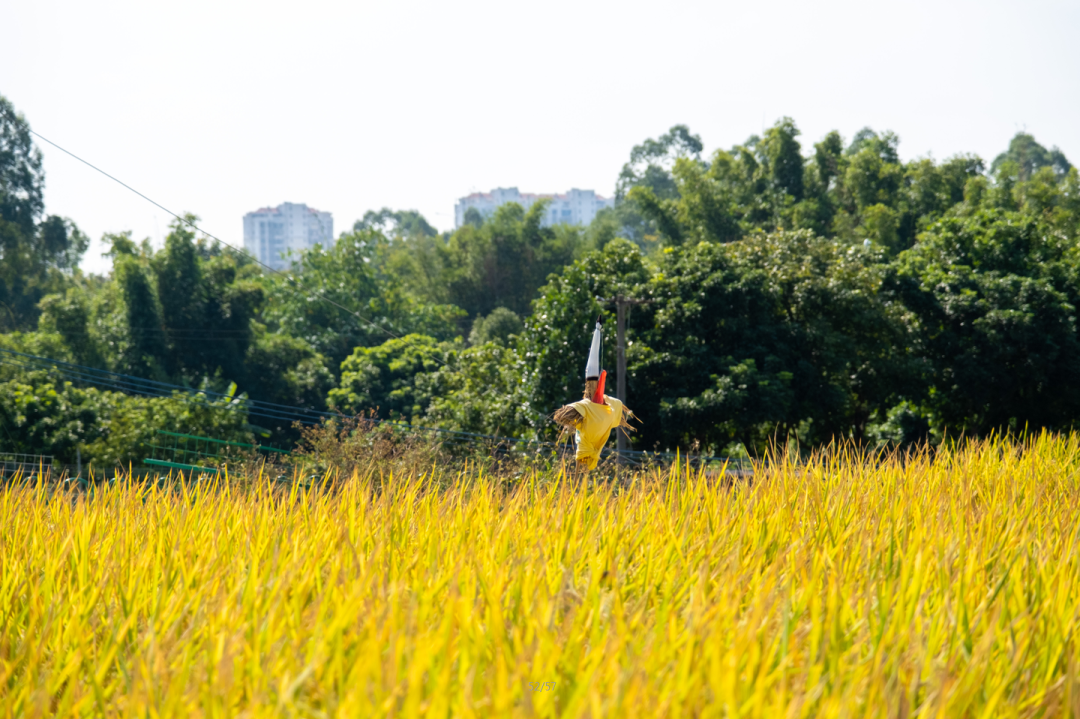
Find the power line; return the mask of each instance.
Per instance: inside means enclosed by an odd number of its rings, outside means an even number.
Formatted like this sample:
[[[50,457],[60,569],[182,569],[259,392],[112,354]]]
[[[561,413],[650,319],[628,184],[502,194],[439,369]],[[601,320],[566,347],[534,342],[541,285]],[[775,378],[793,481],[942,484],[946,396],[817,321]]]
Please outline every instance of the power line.
[[[241,398],[207,389],[197,389],[94,368],[82,365],[0,348],[0,363],[31,371],[47,372],[74,383],[88,384],[118,392],[156,398],[169,398],[206,406],[206,402],[197,400],[197,395],[227,401],[217,407],[227,410],[241,410],[251,417],[312,425],[317,425],[325,419],[354,419],[345,414]],[[485,442],[557,449],[559,443],[423,426],[374,418],[366,418],[361,421],[401,428],[407,431],[435,433],[455,442]],[[627,457],[649,458],[662,460],[677,458],[676,453],[629,450],[606,451],[610,454]],[[727,461],[727,457],[699,456],[697,462]]]
[[[381,326],[319,292],[310,289],[290,274],[276,269],[264,263],[244,250],[239,249],[197,226],[185,217],[179,215],[127,184],[93,164],[29,128],[28,124],[26,128],[29,133],[96,171],[130,191],[224,247],[244,256],[265,269],[281,276],[297,285],[300,289],[325,301],[373,328],[402,341],[416,349],[428,349],[414,346],[402,337]],[[430,352],[431,359],[445,366],[445,362]]]
[[[0,361],[31,371],[37,370],[53,373],[71,381],[94,385],[115,391],[152,397],[173,398],[179,393],[183,397],[202,394],[210,398],[226,400],[235,406],[241,406],[251,414],[264,418],[286,421],[299,421],[306,424],[316,424],[323,417],[344,417],[339,414],[248,399],[242,400],[231,395],[207,389],[196,390],[192,388],[89,367],[0,348]]]
[[[211,328],[191,329],[182,329],[163,327],[143,327],[125,326],[130,330],[139,333],[154,333],[165,334],[184,339],[202,339],[206,338],[233,339],[241,339],[247,336],[252,336],[256,334],[252,329],[234,329],[236,330]],[[87,330],[72,330],[66,329],[62,331],[58,330],[51,331],[62,336],[92,336],[104,333],[100,331],[94,332]]]
[[[26,370],[50,372],[72,381],[90,384],[126,393],[154,397],[175,398],[179,394],[182,399],[199,394],[221,400],[226,400],[235,407],[241,407],[253,415],[269,419],[288,421],[298,421],[304,424],[316,424],[323,419],[352,419],[347,415],[337,412],[330,412],[249,399],[241,399],[228,394],[207,389],[197,389],[94,368],[82,365],[0,348],[0,363],[16,366]],[[544,443],[530,440],[419,426],[387,420],[374,419],[370,421],[418,430],[494,440],[502,442],[529,443]]]

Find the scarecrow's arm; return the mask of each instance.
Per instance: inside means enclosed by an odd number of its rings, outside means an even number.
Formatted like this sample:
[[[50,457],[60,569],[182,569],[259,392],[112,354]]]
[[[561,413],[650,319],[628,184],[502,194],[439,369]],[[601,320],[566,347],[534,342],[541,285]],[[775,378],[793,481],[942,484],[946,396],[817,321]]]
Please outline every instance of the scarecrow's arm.
[[[572,430],[578,428],[582,419],[582,415],[574,405],[570,404],[564,406],[555,412],[552,419],[559,425]]]

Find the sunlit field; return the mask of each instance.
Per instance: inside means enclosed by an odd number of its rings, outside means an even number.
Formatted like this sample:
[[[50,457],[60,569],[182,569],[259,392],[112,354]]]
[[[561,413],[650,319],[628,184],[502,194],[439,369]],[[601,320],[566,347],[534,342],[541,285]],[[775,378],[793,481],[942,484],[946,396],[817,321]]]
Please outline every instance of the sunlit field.
[[[739,480],[678,469],[593,481],[549,472],[507,480],[476,470],[409,476],[353,476],[316,488],[251,477],[164,486],[119,482],[76,493],[41,484],[0,488],[0,702],[5,716],[706,716],[1055,717],[1080,715],[1080,556],[1080,440],[1047,435],[1018,444],[994,440],[935,455],[866,459],[840,451],[799,462],[778,460]]]

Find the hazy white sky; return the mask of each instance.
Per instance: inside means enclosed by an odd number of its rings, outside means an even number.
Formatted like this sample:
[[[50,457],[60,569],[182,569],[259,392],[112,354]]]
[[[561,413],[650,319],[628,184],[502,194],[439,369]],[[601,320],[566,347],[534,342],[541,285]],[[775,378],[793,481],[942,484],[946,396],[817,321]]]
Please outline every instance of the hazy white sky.
[[[632,146],[681,122],[703,137],[707,151],[733,145],[787,114],[802,128],[804,153],[830,129],[849,137],[863,125],[899,133],[903,158],[974,151],[990,161],[1021,128],[1080,163],[1080,3],[1073,1],[735,2],[477,2],[154,2],[39,0],[0,3],[0,88],[36,131],[115,175],[171,209],[198,213],[208,231],[241,246],[243,213],[289,200],[332,212],[337,234],[370,208],[418,209],[439,229],[452,228],[454,201],[469,192],[507,185],[534,192],[560,192],[576,186],[609,195]],[[47,212],[71,217],[95,240],[83,267],[98,272],[109,269],[98,240],[103,232],[127,230],[160,244],[170,218],[152,206],[43,143]]]

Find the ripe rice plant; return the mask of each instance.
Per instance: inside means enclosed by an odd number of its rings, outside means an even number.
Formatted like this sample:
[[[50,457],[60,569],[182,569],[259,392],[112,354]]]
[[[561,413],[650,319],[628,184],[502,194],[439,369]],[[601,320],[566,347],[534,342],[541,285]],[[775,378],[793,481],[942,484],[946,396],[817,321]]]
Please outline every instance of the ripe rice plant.
[[[1019,442],[991,439],[936,453],[873,459],[842,449],[799,461],[780,458],[737,483],[678,468],[603,482],[539,471],[511,483],[479,470],[439,470],[407,476],[356,475],[317,487],[278,485],[259,476],[161,485],[119,481],[76,495],[41,483],[0,488],[0,692],[3,716],[399,716],[1080,717],[1080,652],[1077,634],[1080,591],[1080,439],[1046,434]]]

